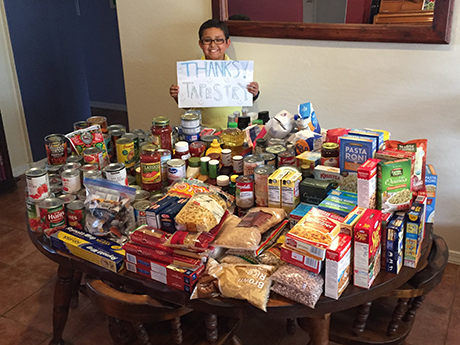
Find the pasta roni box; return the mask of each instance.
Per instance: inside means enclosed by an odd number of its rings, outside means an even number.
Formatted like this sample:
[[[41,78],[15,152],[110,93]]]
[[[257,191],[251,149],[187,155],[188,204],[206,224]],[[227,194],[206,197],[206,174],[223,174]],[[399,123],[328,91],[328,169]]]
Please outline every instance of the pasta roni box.
[[[384,149],[384,133],[371,130],[361,129],[353,129],[347,134],[351,135],[355,135],[364,137],[377,138],[377,150],[381,150]]]
[[[425,221],[425,207],[424,202],[426,201],[426,197],[420,196],[416,198],[406,216],[406,236],[404,254],[404,266],[415,268],[417,265],[420,258]]]
[[[425,183],[427,197],[426,216],[426,223],[434,223],[435,208],[436,194],[437,183],[438,177],[434,168],[431,164],[427,164],[426,170]]]
[[[378,163],[377,178],[377,208],[383,212],[391,212],[409,209],[412,197],[411,186],[411,160],[408,158],[391,161],[381,161]]]
[[[379,272],[381,267],[381,236],[380,232],[381,228],[381,212],[377,210],[367,209],[362,216],[356,225],[354,231],[354,285],[360,287],[368,289],[371,286]]]
[[[52,246],[57,249],[69,253],[114,272],[120,271],[124,267],[125,252],[119,245],[118,243],[94,236],[86,232],[68,227],[50,236]]]
[[[357,184],[357,169],[370,158],[374,158],[377,146],[377,138],[373,138],[349,135],[340,137],[340,171],[342,175],[340,183],[340,189],[356,192]]]
[[[335,299],[338,299],[349,283],[351,272],[350,262],[351,258],[351,237],[344,234],[339,234],[328,248],[326,253],[325,278],[325,296]]]

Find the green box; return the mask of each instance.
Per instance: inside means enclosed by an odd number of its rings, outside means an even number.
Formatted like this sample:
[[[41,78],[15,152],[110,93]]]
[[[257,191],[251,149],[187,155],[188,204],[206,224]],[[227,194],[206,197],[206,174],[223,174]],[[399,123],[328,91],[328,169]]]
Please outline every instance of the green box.
[[[411,186],[411,160],[408,158],[404,158],[392,161],[379,161],[378,166],[377,175],[378,179],[377,186],[377,208],[383,212],[391,212],[409,209],[412,196],[410,188]]]

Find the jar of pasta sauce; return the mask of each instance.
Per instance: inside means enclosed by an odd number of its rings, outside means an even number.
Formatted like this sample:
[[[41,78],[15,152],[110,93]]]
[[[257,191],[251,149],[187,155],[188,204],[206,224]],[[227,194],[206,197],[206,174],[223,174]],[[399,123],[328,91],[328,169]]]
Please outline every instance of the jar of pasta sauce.
[[[160,148],[170,150],[172,153],[172,128],[170,124],[170,120],[165,117],[161,116],[152,119],[152,125],[151,130],[153,138],[152,143],[156,145]]]
[[[140,163],[142,183],[142,189],[149,191],[160,190],[162,185],[161,172],[161,156],[157,151],[157,147],[150,144],[143,146],[140,156]]]
[[[320,164],[322,165],[339,168],[339,155],[340,153],[339,144],[335,143],[328,142],[324,142],[322,146]]]

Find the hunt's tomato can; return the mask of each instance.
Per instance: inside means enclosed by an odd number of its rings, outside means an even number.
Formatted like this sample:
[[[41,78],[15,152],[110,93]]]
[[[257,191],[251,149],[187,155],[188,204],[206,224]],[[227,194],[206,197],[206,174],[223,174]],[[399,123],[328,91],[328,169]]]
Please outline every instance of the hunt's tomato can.
[[[32,200],[37,201],[44,200],[50,196],[50,191],[49,176],[46,170],[41,168],[32,168],[26,171],[26,176],[28,195]]]
[[[73,201],[67,205],[67,221],[69,226],[79,230],[84,230],[85,218],[85,209],[84,202],[81,200],[76,200],[74,201]]]
[[[66,223],[65,214],[64,204],[63,200],[56,198],[46,198],[39,203],[39,209],[41,222],[44,234],[48,237],[66,227]]]
[[[45,142],[45,146],[47,154],[48,163],[51,165],[57,165],[66,163],[67,155],[67,141],[66,137],[62,134],[50,134],[44,138]]]

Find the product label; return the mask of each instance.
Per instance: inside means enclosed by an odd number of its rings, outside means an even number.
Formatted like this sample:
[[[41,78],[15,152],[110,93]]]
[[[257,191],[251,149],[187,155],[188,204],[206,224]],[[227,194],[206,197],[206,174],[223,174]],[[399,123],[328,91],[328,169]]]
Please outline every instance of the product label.
[[[117,154],[118,162],[123,163],[125,163],[124,164],[126,168],[130,168],[134,166],[135,162],[135,157],[134,142],[130,142],[132,143],[124,144],[117,144]]]
[[[84,215],[83,210],[68,210],[67,214],[68,224],[70,226],[76,229],[80,230],[84,230]]]
[[[79,175],[78,175],[67,178],[62,177],[63,191],[66,193],[74,193],[78,192],[81,188],[81,180]]]
[[[49,178],[48,174],[44,174],[44,175],[37,177],[27,177],[27,182],[28,194],[30,198],[36,201],[38,200],[42,200],[48,197],[49,197]]]
[[[153,163],[141,163],[141,169],[142,183],[147,184],[152,184],[161,182],[161,162],[157,162]]]

